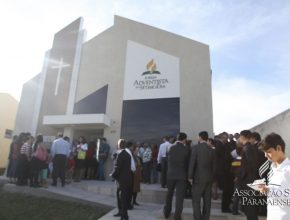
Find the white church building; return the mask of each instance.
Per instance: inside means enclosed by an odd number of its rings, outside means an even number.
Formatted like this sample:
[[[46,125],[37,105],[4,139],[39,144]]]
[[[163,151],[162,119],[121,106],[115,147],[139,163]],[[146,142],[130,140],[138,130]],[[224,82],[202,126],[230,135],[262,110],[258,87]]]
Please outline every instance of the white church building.
[[[119,138],[131,139],[152,143],[160,143],[163,135],[175,135],[180,131],[188,133],[188,139],[195,139],[200,131],[207,130],[211,136],[213,132],[213,122],[211,76],[210,55],[208,45],[147,25],[121,17],[115,16],[113,26],[89,40],[85,40],[85,31],[83,27],[83,19],[79,18],[55,34],[52,47],[45,54],[43,67],[40,73],[24,84],[15,125],[15,134],[22,132],[31,132],[33,136],[42,132],[46,142],[51,142],[59,130],[72,139],[83,136],[89,141],[105,136],[113,149]]]

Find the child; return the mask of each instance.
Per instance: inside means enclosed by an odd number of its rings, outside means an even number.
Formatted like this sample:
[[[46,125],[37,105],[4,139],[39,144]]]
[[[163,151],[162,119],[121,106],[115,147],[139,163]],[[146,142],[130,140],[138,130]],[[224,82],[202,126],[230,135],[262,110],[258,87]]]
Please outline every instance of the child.
[[[71,152],[68,160],[67,167],[66,178],[67,182],[66,183],[68,184],[72,182],[73,175],[75,167],[76,162],[75,161],[73,153]]]
[[[53,161],[52,156],[50,150],[48,150],[48,177],[51,178],[52,178],[53,166]]]

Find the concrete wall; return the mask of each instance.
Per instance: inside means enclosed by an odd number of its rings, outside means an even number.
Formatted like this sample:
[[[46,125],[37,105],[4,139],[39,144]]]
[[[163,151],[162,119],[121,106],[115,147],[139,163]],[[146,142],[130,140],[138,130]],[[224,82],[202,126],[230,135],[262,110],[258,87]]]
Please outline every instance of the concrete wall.
[[[140,23],[116,16],[114,27],[121,45],[126,43],[128,39],[164,52],[177,57],[180,59],[180,130],[186,132],[190,138],[196,138],[200,130],[207,130],[211,135],[213,132],[212,105],[211,86],[211,73],[209,51],[208,45],[165,31]]]
[[[17,112],[18,105],[18,101],[11,96],[11,95],[4,93],[0,93],[0,101],[1,105],[0,112],[0,160],[0,168],[4,168],[6,166],[8,157],[10,144],[12,140],[12,139],[5,137],[5,133],[6,129],[12,130],[13,132],[14,128],[15,120]]]
[[[83,32],[82,28],[83,18],[79,18],[74,21],[55,34],[53,44],[47,57],[47,62],[44,62],[42,73],[45,75],[44,86],[39,113],[37,132],[51,136],[56,135],[57,131],[62,131],[63,127],[59,129],[51,126],[43,126],[43,118],[47,115],[58,115],[73,114],[74,98],[76,83],[80,58]]]
[[[269,134],[273,132],[277,133],[282,137],[286,144],[286,153],[289,159],[290,157],[290,109],[287,110],[272,118],[252,128],[251,130],[259,132],[261,134],[262,138]]]
[[[126,65],[126,53],[128,40],[132,41],[179,58],[180,62],[180,130],[186,132],[190,139],[195,139],[201,130],[207,130],[212,136],[213,130],[212,95],[211,92],[211,75],[209,46],[153,27],[120,17],[115,16],[114,26],[110,28],[84,44],[82,50],[82,54],[75,103],[97,90],[108,84],[108,88],[106,114],[112,119],[111,127],[104,129],[104,135],[111,146],[111,153],[115,148],[116,144],[121,135],[121,125],[124,83],[124,76]],[[108,160],[106,165],[107,171],[111,170],[112,161]]]
[[[33,121],[36,119],[34,118],[38,109],[37,105],[36,105],[39,94],[40,96],[39,92],[41,84],[40,82],[41,78],[41,74],[38,74],[32,79],[24,84],[22,90],[21,97],[17,114],[16,118],[15,129],[14,134],[18,135],[19,133],[24,132],[29,132],[35,135],[35,129],[33,123],[38,123]]]

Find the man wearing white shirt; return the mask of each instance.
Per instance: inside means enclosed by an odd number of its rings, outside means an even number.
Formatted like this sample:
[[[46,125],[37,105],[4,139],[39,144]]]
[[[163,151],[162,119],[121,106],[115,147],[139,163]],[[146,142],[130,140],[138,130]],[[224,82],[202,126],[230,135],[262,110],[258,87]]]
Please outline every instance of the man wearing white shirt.
[[[275,133],[271,133],[265,137],[261,144],[262,148],[265,153],[265,155],[272,163],[271,168],[273,172],[271,178],[270,176],[268,185],[260,185],[260,191],[268,195],[267,204],[267,220],[289,220],[290,216],[290,163],[289,159],[285,156],[285,143],[281,136]]]
[[[63,135],[62,133],[58,133],[58,138],[55,140],[54,141],[51,148],[51,153],[53,160],[53,174],[52,172],[53,181],[52,185],[55,186],[57,185],[57,178],[60,177],[62,186],[66,185],[65,184],[65,175],[66,163],[66,159],[68,158],[70,151],[70,144],[66,141],[63,139]]]
[[[169,142],[169,138],[170,137],[167,136],[163,137],[163,143],[160,145],[157,159],[157,163],[160,164],[161,164],[161,184],[162,188],[165,188],[167,184],[167,153],[169,148],[172,144]]]

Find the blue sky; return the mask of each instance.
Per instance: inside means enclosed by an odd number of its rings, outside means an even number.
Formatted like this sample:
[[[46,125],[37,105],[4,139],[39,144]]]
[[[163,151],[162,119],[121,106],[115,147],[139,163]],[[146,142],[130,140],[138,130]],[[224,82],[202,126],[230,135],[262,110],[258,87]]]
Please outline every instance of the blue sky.
[[[22,84],[41,71],[45,51],[51,47],[54,34],[80,16],[84,17],[84,27],[88,33],[86,39],[90,39],[113,24],[113,18],[115,14],[147,24],[202,42],[210,46],[211,62],[212,71],[214,127],[216,133],[223,131],[238,132],[242,129],[250,128],[283,111],[290,107],[290,27],[290,2],[285,0],[272,1],[268,0],[260,1],[245,0],[241,1],[217,0],[213,1],[205,0],[144,1],[124,0],[64,0],[60,1],[54,0],[47,1],[33,0],[2,0],[0,4],[0,24],[2,28],[0,39],[1,78],[0,83],[0,92],[8,92],[18,99],[20,98]]]

